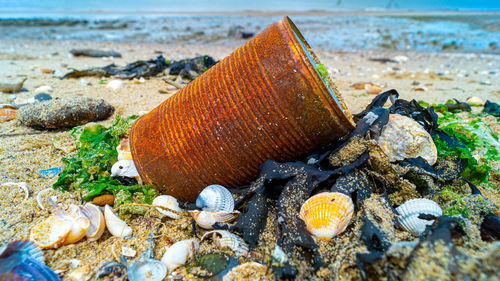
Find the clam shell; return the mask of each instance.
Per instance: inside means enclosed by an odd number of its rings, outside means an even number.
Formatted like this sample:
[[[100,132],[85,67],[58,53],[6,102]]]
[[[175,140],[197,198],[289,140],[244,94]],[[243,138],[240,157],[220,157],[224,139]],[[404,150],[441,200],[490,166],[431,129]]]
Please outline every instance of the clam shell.
[[[178,212],[183,212],[184,210],[179,207],[179,204],[176,198],[172,196],[168,195],[161,195],[157,197],[152,201],[152,205],[160,206],[168,208]],[[180,219],[181,217],[180,215],[160,208],[156,208],[159,212],[171,218],[176,219]]]
[[[215,230],[207,232],[203,235],[201,240],[204,240],[204,238],[211,234],[215,244],[219,249],[223,250],[228,248],[234,251],[236,257],[246,256],[249,251],[249,247],[243,239],[236,235],[228,231],[224,230]]]
[[[219,185],[210,185],[205,188],[199,195],[196,201],[196,206],[201,209],[205,211],[213,211],[211,212],[220,211],[225,211],[230,212],[234,210],[234,200],[229,190],[223,186]]]
[[[167,272],[172,272],[176,268],[183,265],[192,257],[193,257],[196,252],[199,248],[199,242],[195,239],[186,239],[188,240],[183,240],[175,243],[168,248],[162,257],[161,262],[167,267]]]
[[[397,114],[389,114],[389,121],[382,131],[377,140],[378,144],[382,150],[388,157],[391,162],[405,159],[406,158],[413,158],[422,157],[431,165],[435,164],[437,160],[437,149],[430,134],[418,123],[411,118]]]
[[[344,231],[348,224],[352,216],[354,207],[351,198],[344,194],[336,192],[325,192],[313,196],[306,201],[302,206],[300,210],[299,217],[306,223],[306,229],[315,237],[327,241]]]
[[[113,236],[126,237],[131,235],[133,231],[131,227],[129,226],[122,220],[116,215],[113,213],[112,208],[108,205],[105,206],[104,215],[107,229]]]
[[[234,221],[235,219],[239,217],[240,213],[239,211],[225,212],[213,212],[194,210],[189,212],[199,226],[205,229],[213,229],[213,225],[217,222],[225,223]]]
[[[153,259],[142,259],[135,262],[128,267],[128,276],[130,281],[161,281],[165,277],[167,273],[167,269],[165,265],[161,262]]]
[[[106,224],[104,216],[99,208],[95,205],[90,203],[86,203],[81,209],[84,216],[88,218],[90,222],[90,226],[86,234],[89,241],[96,241],[101,237],[104,232]]]
[[[442,215],[442,210],[438,204],[431,200],[422,198],[420,199],[414,199],[407,201],[403,204],[396,208],[396,210],[399,215],[398,220],[402,228],[414,235],[418,236],[423,233],[427,225],[430,225],[435,221],[431,220],[424,220],[417,217],[421,214],[428,214],[433,215],[438,217]]]
[[[267,269],[265,265],[255,262],[248,262],[237,266],[233,268],[224,276],[222,280],[225,281],[248,280],[260,280],[266,275]]]
[[[111,176],[119,176],[133,178],[139,176],[138,172],[133,161],[134,160],[119,160],[112,166],[111,171]]]

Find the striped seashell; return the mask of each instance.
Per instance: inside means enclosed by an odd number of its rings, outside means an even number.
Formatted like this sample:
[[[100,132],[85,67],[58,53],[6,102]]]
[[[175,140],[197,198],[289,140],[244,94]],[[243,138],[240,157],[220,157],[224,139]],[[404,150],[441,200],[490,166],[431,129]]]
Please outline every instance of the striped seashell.
[[[305,222],[307,230],[316,238],[328,241],[333,237],[339,234],[345,230],[352,216],[354,207],[352,200],[350,197],[344,194],[336,192],[325,192],[313,196],[306,201],[302,206],[300,210],[299,217]]]
[[[210,231],[206,233],[202,236],[202,240],[209,235],[212,234],[212,238],[217,247],[222,250],[228,248],[232,250],[235,254],[237,258],[247,255],[249,251],[249,247],[243,239],[236,235],[228,231],[224,230],[213,230],[215,231]]]
[[[178,213],[182,213],[184,209],[181,209],[177,200],[175,197],[168,195],[161,195],[157,197],[151,203],[156,206],[161,206],[172,210],[177,212],[179,212],[177,213],[160,208],[156,208],[158,211],[164,215],[174,219],[179,219],[182,217]]]
[[[204,211],[194,210],[189,212],[199,226],[205,229],[213,229],[213,225],[218,222],[223,223],[231,222],[235,220],[235,219],[239,217],[240,213],[239,211],[225,212],[212,212]]]
[[[200,193],[196,201],[196,206],[201,209],[205,211],[213,211],[211,212],[220,211],[225,211],[230,212],[234,210],[234,200],[231,193],[228,189],[221,185],[209,185]]]
[[[399,215],[398,220],[402,228],[416,236],[418,236],[424,232],[426,227],[434,222],[434,220],[424,220],[417,217],[421,214],[427,214],[432,215],[437,217],[442,216],[442,210],[439,205],[435,202],[428,199],[421,198],[419,199],[414,199],[407,201],[395,209]]]

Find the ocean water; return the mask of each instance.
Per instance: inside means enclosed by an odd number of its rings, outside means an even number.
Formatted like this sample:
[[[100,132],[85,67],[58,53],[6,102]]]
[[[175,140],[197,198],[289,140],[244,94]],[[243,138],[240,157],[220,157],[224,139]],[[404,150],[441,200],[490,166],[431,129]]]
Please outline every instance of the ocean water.
[[[408,50],[420,52],[437,52],[441,51],[487,53],[500,54],[500,13],[421,13],[380,13],[351,12],[325,14],[319,13],[292,15],[292,19],[313,48],[351,51],[362,50]],[[157,13],[59,13],[8,12],[0,14],[0,38],[15,38],[102,41],[208,44],[240,44],[246,39],[238,39],[231,35],[231,30],[238,29],[253,33],[257,33],[273,22],[282,19],[280,13],[267,14],[219,13],[212,14],[184,13],[165,14]]]

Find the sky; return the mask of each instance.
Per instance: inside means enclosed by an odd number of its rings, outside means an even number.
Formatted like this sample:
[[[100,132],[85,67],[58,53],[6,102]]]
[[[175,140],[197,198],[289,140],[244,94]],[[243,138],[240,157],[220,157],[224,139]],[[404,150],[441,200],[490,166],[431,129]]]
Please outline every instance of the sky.
[[[104,10],[127,11],[239,11],[247,10],[268,11],[284,10],[291,11],[326,10],[339,10],[390,9],[429,10],[489,10],[500,11],[500,0],[381,0],[263,0],[149,0],[0,0],[0,11],[81,11]]]

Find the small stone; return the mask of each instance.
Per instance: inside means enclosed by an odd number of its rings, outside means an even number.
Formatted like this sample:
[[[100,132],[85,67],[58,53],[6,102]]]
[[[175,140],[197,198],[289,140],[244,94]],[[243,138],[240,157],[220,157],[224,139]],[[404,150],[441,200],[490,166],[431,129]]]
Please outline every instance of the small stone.
[[[103,206],[108,205],[112,206],[114,203],[114,199],[115,199],[114,195],[103,195],[95,197],[93,200],[92,200],[95,205]]]
[[[0,81],[0,91],[6,93],[16,92],[22,89],[23,86],[25,81],[27,80],[27,78],[23,78],[21,81],[17,82],[9,83],[11,82],[4,82]]]
[[[45,86],[41,86],[35,89],[33,93],[36,95],[42,93],[49,93],[53,92],[53,87],[52,87],[48,85],[43,85]]]
[[[46,74],[50,74],[54,73],[54,70],[49,68],[39,67],[41,68],[39,68],[41,72]]]
[[[368,84],[367,85],[366,83],[365,88],[367,94],[371,94],[375,95],[381,93],[383,89],[380,87]]]
[[[487,86],[492,85],[492,82],[488,80],[484,80],[486,81],[480,81],[480,84],[483,85],[489,85]]]
[[[92,121],[96,121],[105,119],[111,116],[114,111],[114,107],[102,99],[96,99],[85,97],[73,97],[39,102],[27,105],[18,110],[17,119],[24,125],[40,129],[52,129],[68,127],[72,127],[85,124]]]
[[[105,86],[108,88],[112,88],[110,89],[116,90],[123,87],[123,82],[120,80],[112,80]]]

